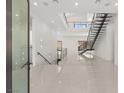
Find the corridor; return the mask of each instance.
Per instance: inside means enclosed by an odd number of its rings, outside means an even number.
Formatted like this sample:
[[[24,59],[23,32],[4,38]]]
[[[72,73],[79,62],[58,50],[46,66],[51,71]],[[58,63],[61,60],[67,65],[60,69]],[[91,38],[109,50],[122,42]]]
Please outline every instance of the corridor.
[[[118,17],[117,0],[110,0],[109,2],[105,0],[52,0],[27,0],[12,0],[12,17],[10,21],[12,21],[11,29],[8,33],[8,37],[12,37],[7,42],[8,46],[7,50],[8,58],[7,62],[9,67],[7,76],[11,74],[8,79],[11,83],[7,89],[8,93],[70,93],[117,93],[118,86],[117,84],[118,50],[117,51],[118,46]]]
[[[70,57],[65,58],[63,61],[62,60],[58,66],[56,65],[38,65],[34,67],[31,68],[31,86],[30,84],[31,93],[117,93],[117,66],[112,63],[105,60],[101,59],[97,57],[94,57],[94,59],[87,59],[83,57],[78,56],[75,58],[70,56]]]

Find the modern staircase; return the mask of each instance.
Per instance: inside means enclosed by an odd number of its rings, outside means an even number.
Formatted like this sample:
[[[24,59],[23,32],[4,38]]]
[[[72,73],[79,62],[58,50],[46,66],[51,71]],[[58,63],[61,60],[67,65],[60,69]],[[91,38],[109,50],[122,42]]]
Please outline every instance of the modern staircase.
[[[37,52],[37,55],[42,59],[44,59],[44,62],[50,65],[58,64],[57,59],[56,60],[48,61],[50,60],[39,52]]]
[[[95,13],[92,20],[91,25],[91,29],[90,27],[89,33],[87,39],[87,44],[88,42],[87,47],[87,48],[83,50],[83,51],[78,54],[81,55],[86,52],[89,51],[95,50],[94,49],[94,47],[95,43],[99,40],[97,39],[101,39],[100,38],[106,30],[106,28],[108,24],[113,16],[113,14],[111,13]]]

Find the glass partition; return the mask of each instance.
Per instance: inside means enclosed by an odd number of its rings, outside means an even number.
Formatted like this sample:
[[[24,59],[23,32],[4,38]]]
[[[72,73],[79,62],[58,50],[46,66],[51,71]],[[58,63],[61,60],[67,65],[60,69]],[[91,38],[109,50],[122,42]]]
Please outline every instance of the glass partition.
[[[28,93],[28,65],[25,64],[28,62],[28,5],[27,0],[12,0],[12,93]]]

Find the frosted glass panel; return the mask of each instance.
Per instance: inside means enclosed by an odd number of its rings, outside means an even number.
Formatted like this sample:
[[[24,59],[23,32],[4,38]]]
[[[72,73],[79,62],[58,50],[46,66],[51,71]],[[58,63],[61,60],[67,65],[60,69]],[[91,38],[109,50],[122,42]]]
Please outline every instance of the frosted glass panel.
[[[28,9],[27,0],[12,0],[12,93],[29,93],[27,92],[28,90],[28,73],[27,64],[25,67],[21,67],[28,61],[28,36],[27,38],[28,34]]]

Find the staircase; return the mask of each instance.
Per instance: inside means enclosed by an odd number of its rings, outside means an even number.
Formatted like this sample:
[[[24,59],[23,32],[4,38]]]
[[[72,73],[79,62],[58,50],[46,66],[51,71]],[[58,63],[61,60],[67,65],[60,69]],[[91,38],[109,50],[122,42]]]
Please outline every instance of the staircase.
[[[94,47],[95,43],[99,40],[97,39],[101,39],[100,38],[106,30],[106,28],[108,24],[113,16],[113,14],[111,13],[95,13],[92,20],[91,25],[91,29],[90,27],[89,33],[87,39],[87,44],[88,42],[87,48],[83,50],[83,51],[78,54],[81,55],[86,52],[89,51],[95,50],[94,49]]]
[[[44,55],[39,52],[37,52],[37,55],[42,59],[44,59],[44,62],[50,65],[58,65],[58,63],[57,59],[50,61],[49,60],[49,59],[44,56]]]

